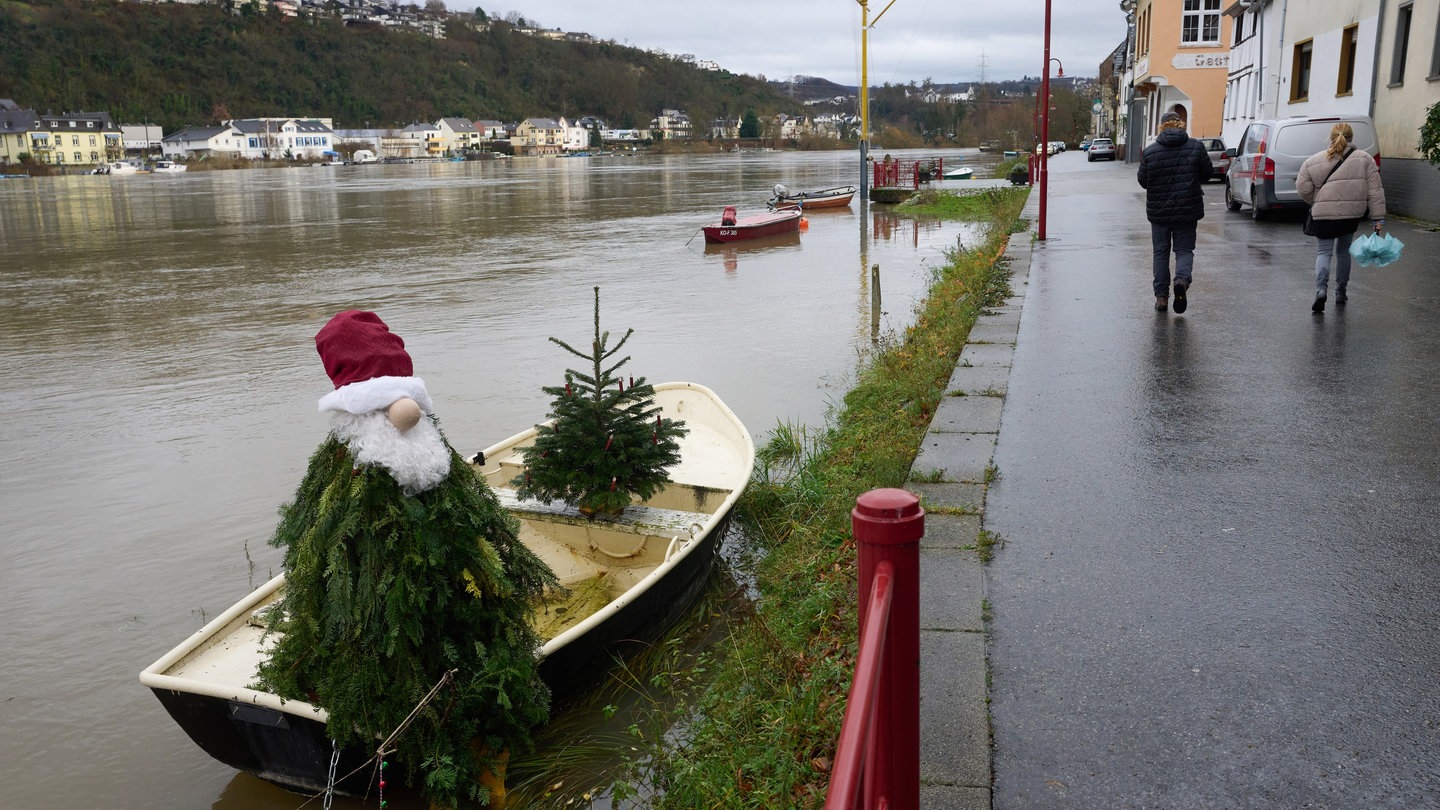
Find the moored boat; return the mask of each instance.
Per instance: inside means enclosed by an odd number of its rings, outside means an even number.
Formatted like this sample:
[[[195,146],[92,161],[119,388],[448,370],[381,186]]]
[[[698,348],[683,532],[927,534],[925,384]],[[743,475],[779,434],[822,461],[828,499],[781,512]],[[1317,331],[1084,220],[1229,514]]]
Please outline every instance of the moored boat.
[[[511,481],[525,473],[523,449],[535,442],[534,427],[478,453],[472,461],[502,505],[521,522],[520,540],[546,562],[573,596],[564,609],[537,610],[536,626],[546,640],[540,651],[540,673],[558,703],[578,693],[607,671],[614,657],[653,640],[695,603],[706,585],[733,508],[751,477],[755,450],[748,430],[712,390],[694,383],[677,382],[654,385],[655,402],[665,417],[683,420],[689,433],[679,439],[681,461],[667,470],[671,482],[651,498],[632,505],[614,520],[591,520],[569,505],[520,499]],[[318,793],[332,787],[343,793],[364,793],[374,772],[366,766],[376,751],[334,747],[326,734],[327,713],[319,706],[254,689],[258,667],[274,640],[265,638],[266,613],[284,595],[284,574],[265,583],[144,670],[139,677],[196,744],[218,761],[297,792]]]
[[[944,170],[943,179],[968,179],[973,176],[974,170],[972,167],[961,167]]]
[[[802,215],[799,209],[778,210],[744,217],[737,216],[735,207],[725,206],[719,224],[703,226],[705,242],[716,243],[732,242],[799,231]]]
[[[187,165],[163,160],[154,162],[151,172],[156,173],[184,173],[187,169]]]
[[[767,204],[769,208],[777,210],[792,209],[810,210],[848,207],[857,191],[855,186],[841,186],[806,192],[791,192],[783,185],[777,184],[772,190],[772,196]]]

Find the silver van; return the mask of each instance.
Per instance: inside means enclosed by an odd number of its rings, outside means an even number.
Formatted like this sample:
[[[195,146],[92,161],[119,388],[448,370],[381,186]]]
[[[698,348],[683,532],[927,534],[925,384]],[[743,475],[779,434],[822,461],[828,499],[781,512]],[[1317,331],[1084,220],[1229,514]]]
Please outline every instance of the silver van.
[[[1225,204],[1230,211],[1238,211],[1245,205],[1250,205],[1253,217],[1262,220],[1270,211],[1308,208],[1296,189],[1296,179],[1302,163],[1312,155],[1327,148],[1332,127],[1342,121],[1350,124],[1354,134],[1353,146],[1371,154],[1379,166],[1380,157],[1374,125],[1369,117],[1361,115],[1298,117],[1256,121],[1249,124],[1236,147],[1225,152],[1232,158],[1225,180]]]

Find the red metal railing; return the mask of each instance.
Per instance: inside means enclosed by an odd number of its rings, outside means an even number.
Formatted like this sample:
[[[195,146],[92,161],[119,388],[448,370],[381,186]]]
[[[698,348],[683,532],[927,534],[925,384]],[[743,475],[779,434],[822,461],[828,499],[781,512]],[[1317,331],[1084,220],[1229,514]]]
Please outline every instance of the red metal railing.
[[[898,162],[892,159],[888,161],[878,161],[873,165],[872,187],[889,188],[901,188],[918,189],[920,184],[921,168],[919,161]]]
[[[876,489],[859,496],[852,514],[852,527],[858,548],[860,648],[825,805],[826,810],[878,809],[915,810],[919,805],[919,542],[924,533],[924,513],[916,496],[902,489]]]

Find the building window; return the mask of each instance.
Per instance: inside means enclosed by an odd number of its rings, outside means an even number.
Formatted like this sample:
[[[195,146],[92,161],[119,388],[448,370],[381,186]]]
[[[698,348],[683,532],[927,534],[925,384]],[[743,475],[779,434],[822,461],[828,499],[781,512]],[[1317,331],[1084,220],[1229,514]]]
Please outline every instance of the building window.
[[[1353,94],[1355,74],[1355,63],[1358,47],[1358,24],[1348,26],[1343,30],[1341,39],[1339,69],[1337,83],[1337,95],[1344,96]]]
[[[1182,44],[1193,44],[1197,45],[1218,44],[1221,25],[1220,0],[1184,0],[1182,19]]]
[[[1292,61],[1290,102],[1308,101],[1313,40],[1307,40],[1295,44]]]
[[[1397,16],[1390,79],[1390,86],[1403,84],[1413,9],[1413,4],[1408,3],[1397,8]]]
[[[1233,32],[1232,45],[1238,45],[1243,41],[1244,37],[1243,33],[1245,28],[1244,23],[1246,15],[1244,12],[1235,17]]]
[[[1437,20],[1435,40],[1432,51],[1431,67],[1428,78],[1432,80],[1440,79],[1440,15],[1437,15]]]

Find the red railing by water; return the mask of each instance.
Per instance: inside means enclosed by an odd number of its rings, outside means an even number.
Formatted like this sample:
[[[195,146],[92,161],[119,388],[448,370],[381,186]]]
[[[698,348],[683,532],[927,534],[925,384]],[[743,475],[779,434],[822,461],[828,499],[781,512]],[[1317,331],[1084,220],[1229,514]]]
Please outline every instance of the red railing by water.
[[[919,805],[919,542],[924,533],[924,512],[916,495],[900,489],[876,489],[858,496],[851,518],[858,554],[860,648],[825,805],[826,810],[916,810]]]
[[[918,189],[922,179],[936,179],[943,175],[943,159],[935,158],[923,161],[899,161],[892,159],[883,159],[874,163],[872,173],[872,186],[879,188],[895,188]]]

